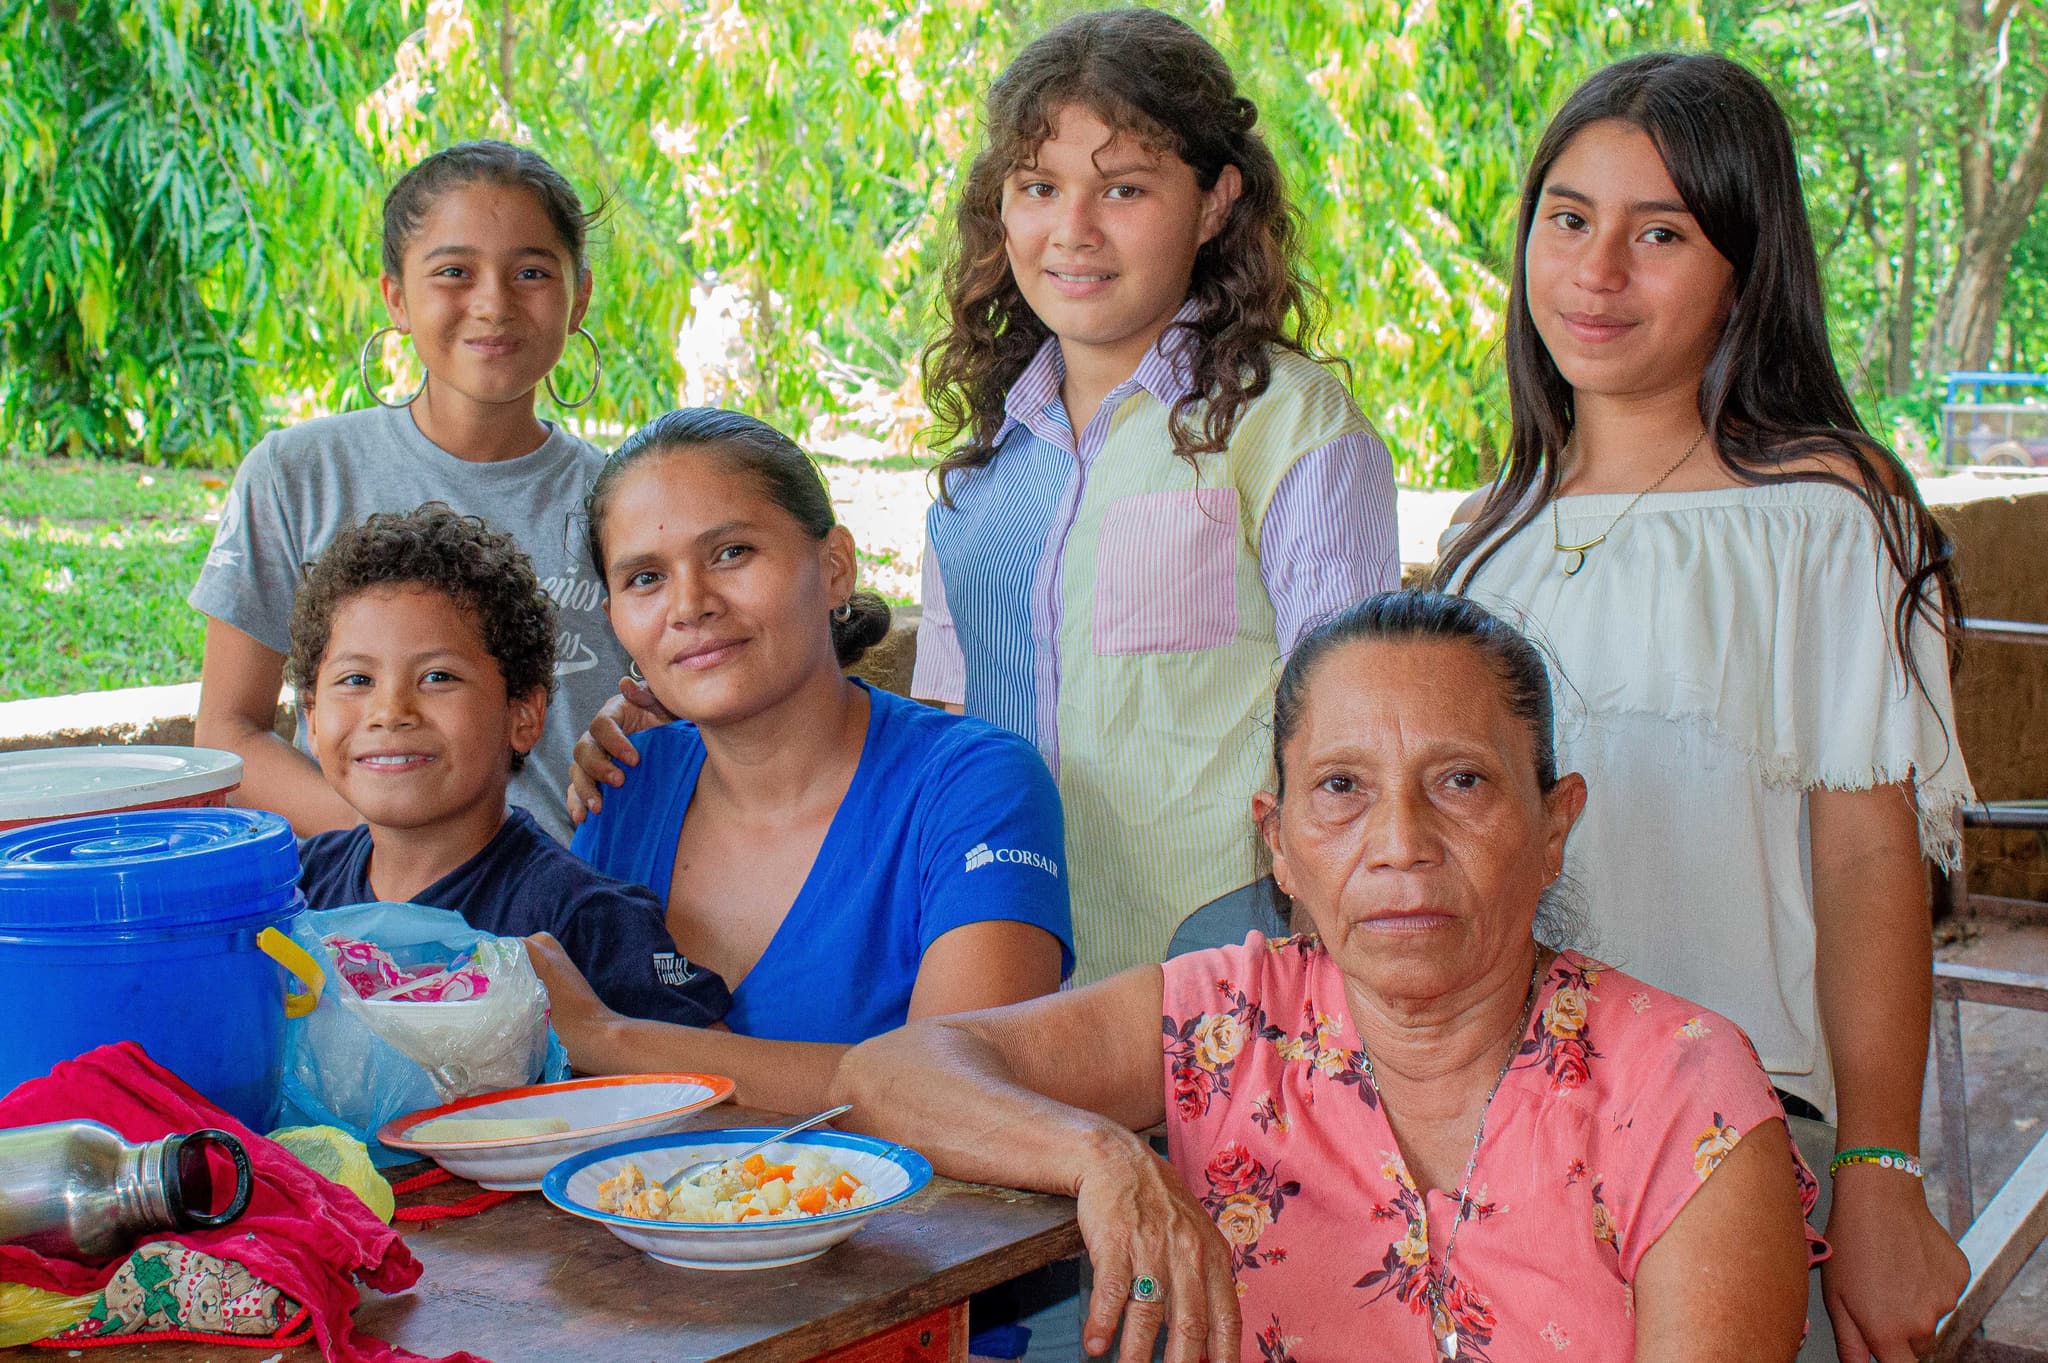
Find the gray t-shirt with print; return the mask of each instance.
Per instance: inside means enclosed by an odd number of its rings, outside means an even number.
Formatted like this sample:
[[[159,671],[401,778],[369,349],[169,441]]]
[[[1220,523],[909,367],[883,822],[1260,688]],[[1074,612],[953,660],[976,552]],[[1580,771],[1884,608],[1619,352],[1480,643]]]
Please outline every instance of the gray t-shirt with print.
[[[540,742],[512,783],[510,799],[563,841],[571,829],[562,803],[575,739],[615,688],[628,663],[601,610],[602,583],[584,558],[581,506],[604,458],[602,451],[556,426],[541,447],[520,458],[488,464],[461,460],[421,434],[409,410],[379,407],[313,420],[266,436],[242,463],[223,509],[213,546],[188,599],[191,605],[285,654],[292,603],[304,569],[340,529],[378,511],[407,511],[436,500],[510,534],[531,559],[558,612],[556,687]]]

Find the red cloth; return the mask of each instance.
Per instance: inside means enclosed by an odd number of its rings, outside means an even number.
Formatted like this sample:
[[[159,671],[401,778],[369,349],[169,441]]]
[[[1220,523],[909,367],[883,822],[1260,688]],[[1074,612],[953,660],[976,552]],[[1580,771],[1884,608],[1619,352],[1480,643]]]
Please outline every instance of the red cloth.
[[[247,1212],[225,1228],[153,1235],[137,1243],[169,1238],[223,1259],[236,1261],[310,1310],[315,1339],[325,1358],[336,1363],[415,1363],[421,1357],[354,1330],[351,1314],[360,1299],[356,1279],[383,1292],[400,1292],[416,1283],[422,1267],[401,1239],[350,1191],[313,1171],[278,1144],[250,1131],[158,1065],[131,1041],[97,1048],[0,1097],[0,1129],[79,1118],[103,1122],[133,1143],[205,1128],[223,1129],[243,1141],[253,1167],[254,1185]],[[109,1280],[125,1254],[93,1264],[47,1257],[20,1246],[0,1245],[0,1279],[73,1296],[96,1292]],[[444,1363],[485,1363],[464,1351],[448,1356]]]

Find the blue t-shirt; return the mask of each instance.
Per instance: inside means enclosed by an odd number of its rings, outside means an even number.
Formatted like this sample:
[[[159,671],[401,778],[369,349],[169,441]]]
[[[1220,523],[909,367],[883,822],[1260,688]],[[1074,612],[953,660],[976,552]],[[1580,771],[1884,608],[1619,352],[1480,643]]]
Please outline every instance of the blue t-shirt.
[[[704,1027],[723,1019],[732,1000],[719,975],[684,959],[667,933],[664,905],[641,885],[616,881],[595,870],[542,830],[525,810],[514,808],[489,843],[468,861],[415,896],[413,903],[459,912],[474,929],[500,936],[522,936],[541,931],[552,933],[607,1007],[629,1016]],[[368,876],[373,844],[368,827],[361,825],[311,836],[300,843],[301,888],[313,910],[377,901]]]
[[[734,987],[726,1024],[737,1033],[770,1039],[854,1043],[903,1025],[923,953],[940,935],[969,923],[1003,919],[1040,926],[1061,942],[1063,977],[1073,962],[1060,802],[1049,771],[1029,743],[984,722],[954,715],[869,687],[870,715],[858,769],[789,912],[753,969]],[[705,748],[694,724],[679,722],[634,737],[641,760],[576,833],[572,848],[608,874],[652,886],[670,886],[679,835],[703,765]]]

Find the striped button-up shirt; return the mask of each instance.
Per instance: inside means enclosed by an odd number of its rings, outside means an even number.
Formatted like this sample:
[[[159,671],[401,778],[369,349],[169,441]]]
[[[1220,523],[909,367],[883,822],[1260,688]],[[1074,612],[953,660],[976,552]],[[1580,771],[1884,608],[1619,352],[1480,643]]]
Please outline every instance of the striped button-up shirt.
[[[1189,388],[1191,333],[1171,326],[1130,378],[1112,390],[1076,439],[1059,394],[1065,374],[1056,341],[1048,341],[1010,390],[993,461],[950,480],[953,503],[930,508],[914,695],[953,703],[1033,740],[1060,781],[1067,808],[1080,981],[1162,954],[1173,927],[1190,912],[1255,878],[1246,804],[1268,770],[1259,742],[1280,658],[1316,619],[1399,581],[1391,459],[1330,371],[1291,352],[1275,351],[1271,386],[1241,411],[1228,450],[1189,462],[1173,455],[1165,418]],[[1182,795],[1125,789],[1149,772]]]

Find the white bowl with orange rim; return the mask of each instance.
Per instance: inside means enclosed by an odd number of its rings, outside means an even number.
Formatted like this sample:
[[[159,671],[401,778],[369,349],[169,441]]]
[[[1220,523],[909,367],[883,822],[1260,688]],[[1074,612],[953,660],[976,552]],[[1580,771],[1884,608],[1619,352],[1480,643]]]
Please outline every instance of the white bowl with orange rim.
[[[565,1158],[620,1140],[675,1132],[693,1114],[730,1098],[735,1084],[727,1077],[693,1073],[662,1073],[583,1078],[487,1093],[407,1114],[384,1124],[377,1137],[385,1145],[427,1156],[451,1173],[493,1189],[529,1191],[538,1189],[546,1172]]]

